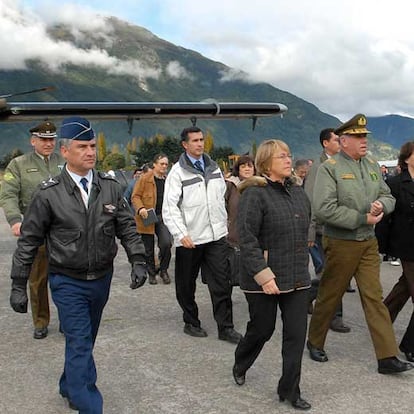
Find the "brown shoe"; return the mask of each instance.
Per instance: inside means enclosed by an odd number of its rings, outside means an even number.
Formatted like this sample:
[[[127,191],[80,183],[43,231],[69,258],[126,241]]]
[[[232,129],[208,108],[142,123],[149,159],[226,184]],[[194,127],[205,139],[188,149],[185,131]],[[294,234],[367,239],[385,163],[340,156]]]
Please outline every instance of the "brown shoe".
[[[156,275],[149,275],[149,284],[154,285],[156,285],[157,284]]]
[[[167,271],[162,270],[160,273],[160,276],[164,284],[170,284],[171,282],[169,275]]]

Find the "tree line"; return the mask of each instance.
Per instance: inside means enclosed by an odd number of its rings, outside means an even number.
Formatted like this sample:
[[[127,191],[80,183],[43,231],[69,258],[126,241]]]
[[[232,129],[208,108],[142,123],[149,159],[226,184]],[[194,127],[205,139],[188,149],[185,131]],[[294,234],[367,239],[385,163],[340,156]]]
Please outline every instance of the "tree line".
[[[142,137],[133,137],[122,150],[116,142],[109,149],[107,143],[104,133],[99,132],[97,136],[97,169],[106,171],[110,170],[129,169],[133,169],[151,161],[158,153],[165,153],[171,162],[175,163],[183,151],[183,148],[179,139],[172,136],[166,136],[159,133],[154,136],[146,139]],[[223,171],[227,171],[230,169],[229,162],[229,156],[234,154],[233,148],[229,146],[216,146],[211,132],[207,131],[205,135],[205,152],[220,165]],[[0,169],[4,169],[13,158],[23,154],[20,149],[13,149],[0,160]]]

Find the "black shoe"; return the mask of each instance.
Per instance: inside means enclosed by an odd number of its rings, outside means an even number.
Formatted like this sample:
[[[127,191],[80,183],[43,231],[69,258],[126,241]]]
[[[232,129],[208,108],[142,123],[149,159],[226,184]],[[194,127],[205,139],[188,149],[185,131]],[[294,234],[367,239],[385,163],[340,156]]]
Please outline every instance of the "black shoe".
[[[208,336],[206,331],[203,328],[191,325],[192,324],[185,324],[184,329],[184,333],[194,337],[206,337]]]
[[[170,284],[171,282],[168,272],[166,270],[162,270],[160,273],[160,276],[164,284]]]
[[[408,360],[406,361],[414,362],[414,352],[404,352],[405,356],[405,358]]]
[[[333,318],[330,325],[330,329],[333,331],[341,333],[347,333],[351,331],[350,327],[346,326],[343,322],[342,318],[337,316]]]
[[[68,402],[68,404],[69,408],[75,411],[79,411],[79,410],[73,403],[66,394],[65,394],[61,392],[60,391],[60,395],[63,396],[61,397],[67,400]]]
[[[157,284],[156,275],[149,275],[149,284],[154,285],[156,285]]]
[[[34,331],[33,337],[36,339],[42,339],[47,337],[48,333],[48,328],[46,327],[42,327],[44,328],[35,328]]]
[[[244,385],[245,381],[245,373],[241,374],[238,371],[236,364],[235,364],[232,371],[233,373],[233,377],[237,385],[241,386]]]
[[[221,330],[219,330],[218,337],[221,341],[222,340],[235,344],[237,344],[241,341],[242,335],[232,328],[225,328]]]
[[[318,362],[324,362],[328,361],[328,358],[326,352],[322,349],[317,348],[312,345],[308,339],[307,343],[307,347],[309,351],[311,359]]]
[[[400,345],[400,351],[404,353],[405,355],[406,360],[410,362],[414,362],[414,352],[407,351],[407,350]]]
[[[404,362],[395,357],[388,357],[390,358],[386,358],[378,360],[378,372],[382,374],[391,374],[403,372],[411,369],[414,368],[410,363]]]
[[[290,402],[293,408],[300,410],[307,410],[311,409],[311,404],[310,404],[305,400],[300,397],[299,397],[294,401],[292,401]],[[279,396],[279,400],[280,402],[284,402],[286,398]]]

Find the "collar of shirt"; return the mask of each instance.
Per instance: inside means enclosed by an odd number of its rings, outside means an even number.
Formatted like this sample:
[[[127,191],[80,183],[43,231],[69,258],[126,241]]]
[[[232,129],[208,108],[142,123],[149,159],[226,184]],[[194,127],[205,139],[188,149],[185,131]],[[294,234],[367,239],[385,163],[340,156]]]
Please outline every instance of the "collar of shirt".
[[[202,156],[198,159],[194,158],[187,153],[187,157],[188,157],[194,166],[194,164],[196,161],[200,161],[201,164],[203,169],[205,170],[205,165],[204,160]]]
[[[84,192],[82,184],[81,185],[80,180],[84,177],[88,180],[88,188],[90,194],[91,187],[93,178],[93,174],[92,170],[89,170],[86,176],[82,176],[76,174],[67,169],[67,167],[66,165],[66,170],[73,180],[82,191],[83,192]]]
[[[35,151],[35,153],[38,157],[44,161],[45,159],[49,159],[49,157],[46,157],[42,155]]]

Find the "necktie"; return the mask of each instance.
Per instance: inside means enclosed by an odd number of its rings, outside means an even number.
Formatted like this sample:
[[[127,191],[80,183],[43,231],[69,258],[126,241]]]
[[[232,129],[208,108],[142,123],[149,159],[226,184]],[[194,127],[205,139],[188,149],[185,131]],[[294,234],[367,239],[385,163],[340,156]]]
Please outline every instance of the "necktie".
[[[84,177],[80,180],[80,184],[81,183],[83,188],[88,195],[88,180]]]
[[[48,157],[45,156],[44,159],[45,164],[47,168],[48,170],[49,168],[49,161]]]
[[[199,170],[200,172],[204,173],[203,167],[200,161],[201,160],[196,160],[194,163],[195,168]]]

